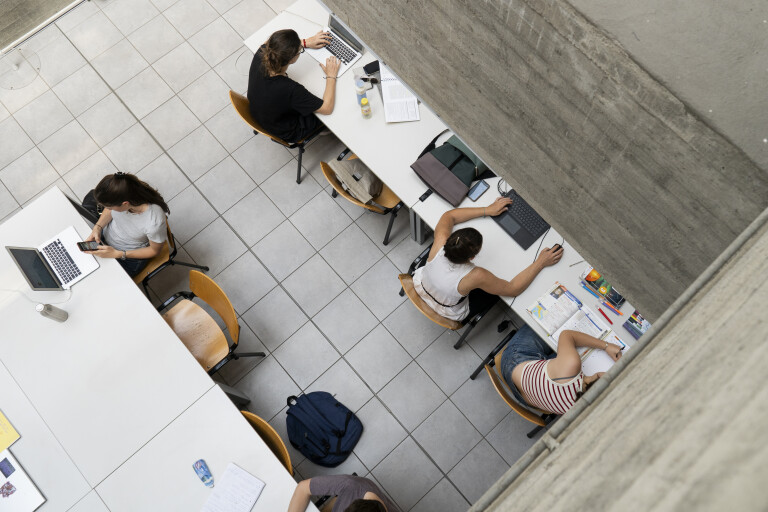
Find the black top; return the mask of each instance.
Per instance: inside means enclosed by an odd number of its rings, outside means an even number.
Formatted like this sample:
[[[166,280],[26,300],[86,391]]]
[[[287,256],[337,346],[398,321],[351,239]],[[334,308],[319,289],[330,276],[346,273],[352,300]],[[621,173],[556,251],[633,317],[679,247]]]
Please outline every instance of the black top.
[[[264,45],[255,54],[250,68],[248,90],[247,94],[253,119],[257,122],[269,133],[290,142],[298,141],[301,130],[301,117],[312,117],[314,112],[322,106],[323,100],[310,93],[304,86],[286,76],[280,76],[268,77],[262,63],[262,57]]]

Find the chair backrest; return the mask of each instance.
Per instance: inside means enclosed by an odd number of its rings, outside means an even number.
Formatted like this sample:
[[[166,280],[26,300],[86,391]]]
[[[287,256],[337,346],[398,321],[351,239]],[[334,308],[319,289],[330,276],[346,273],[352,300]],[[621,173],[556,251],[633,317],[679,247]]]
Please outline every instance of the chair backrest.
[[[499,352],[494,359],[494,366],[486,365],[484,367],[490,378],[493,386],[498,393],[511,409],[525,419],[539,426],[546,426],[543,416],[548,414],[541,410],[539,415],[520,404],[512,394],[504,378],[496,372],[496,368],[501,368],[501,358],[505,349]]]
[[[239,326],[234,308],[225,293],[214,280],[201,272],[196,270],[191,270],[189,276],[189,282],[191,291],[215,310],[223,320],[229,332],[231,338],[235,346],[239,343]]]
[[[335,173],[326,162],[321,162],[321,169],[326,179],[338,194],[352,203],[356,205],[378,213],[384,213],[384,210],[374,205],[370,205],[363,203],[350,194],[347,190],[345,190]]]
[[[406,295],[417,308],[421,312],[431,320],[437,324],[452,330],[459,330],[462,326],[461,322],[443,317],[436,312],[425,302],[421,298],[414,288],[412,275],[406,274],[399,274],[398,278]]]
[[[294,474],[289,453],[283,441],[273,427],[260,417],[248,411],[240,411],[246,419],[292,476]]]
[[[151,259],[148,263],[138,274],[133,277],[133,281],[138,284],[142,282],[145,277],[175,256],[177,251],[176,248],[171,231],[166,217],[167,237],[167,241],[159,253]]]
[[[237,112],[240,116],[252,129],[265,136],[285,146],[290,146],[291,144],[278,137],[275,136],[266,131],[261,125],[254,120],[250,112],[249,103],[248,98],[231,90],[230,89],[229,94],[231,102]]]

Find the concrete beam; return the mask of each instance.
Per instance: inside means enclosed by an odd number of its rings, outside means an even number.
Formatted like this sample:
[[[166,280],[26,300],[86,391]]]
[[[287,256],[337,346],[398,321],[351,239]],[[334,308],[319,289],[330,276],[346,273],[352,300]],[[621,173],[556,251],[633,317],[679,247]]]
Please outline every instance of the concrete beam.
[[[655,319],[768,203],[768,173],[758,168],[744,153],[690,112],[685,105],[641,68],[619,46],[563,0],[466,1],[462,0],[397,0],[363,3],[352,0],[325,0],[326,4],[352,27],[475,151],[522,195],[651,320]]]

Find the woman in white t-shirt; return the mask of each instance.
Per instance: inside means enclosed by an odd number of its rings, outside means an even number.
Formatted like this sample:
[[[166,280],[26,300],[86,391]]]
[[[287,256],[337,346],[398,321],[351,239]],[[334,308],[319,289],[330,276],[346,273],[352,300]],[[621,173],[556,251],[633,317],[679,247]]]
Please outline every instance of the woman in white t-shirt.
[[[159,254],[167,240],[166,214],[170,213],[167,205],[162,197],[155,189],[131,174],[119,172],[104,177],[93,191],[94,198],[104,209],[86,241],[96,240],[100,245],[98,249],[87,253],[103,258],[115,258],[130,276],[135,276],[146,266],[150,259]]]
[[[466,321],[485,308],[498,300],[498,296],[516,296],[523,292],[543,268],[553,265],[561,260],[563,248],[544,248],[533,263],[509,281],[498,277],[488,270],[474,265],[472,261],[482,248],[482,236],[475,228],[464,228],[453,231],[455,225],[478,217],[495,216],[505,212],[512,199],[500,197],[488,207],[456,208],[443,214],[434,231],[434,241],[425,266],[416,270],[413,276],[414,288],[423,300],[440,315],[453,320]]]

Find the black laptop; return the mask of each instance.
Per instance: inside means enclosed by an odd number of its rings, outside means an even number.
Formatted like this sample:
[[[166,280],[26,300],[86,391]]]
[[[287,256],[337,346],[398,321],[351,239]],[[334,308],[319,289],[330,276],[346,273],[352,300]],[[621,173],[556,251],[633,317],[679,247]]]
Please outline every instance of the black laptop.
[[[514,201],[509,206],[507,211],[493,218],[502,229],[509,234],[525,251],[540,237],[551,227],[529,204],[512,189],[504,195]]]

